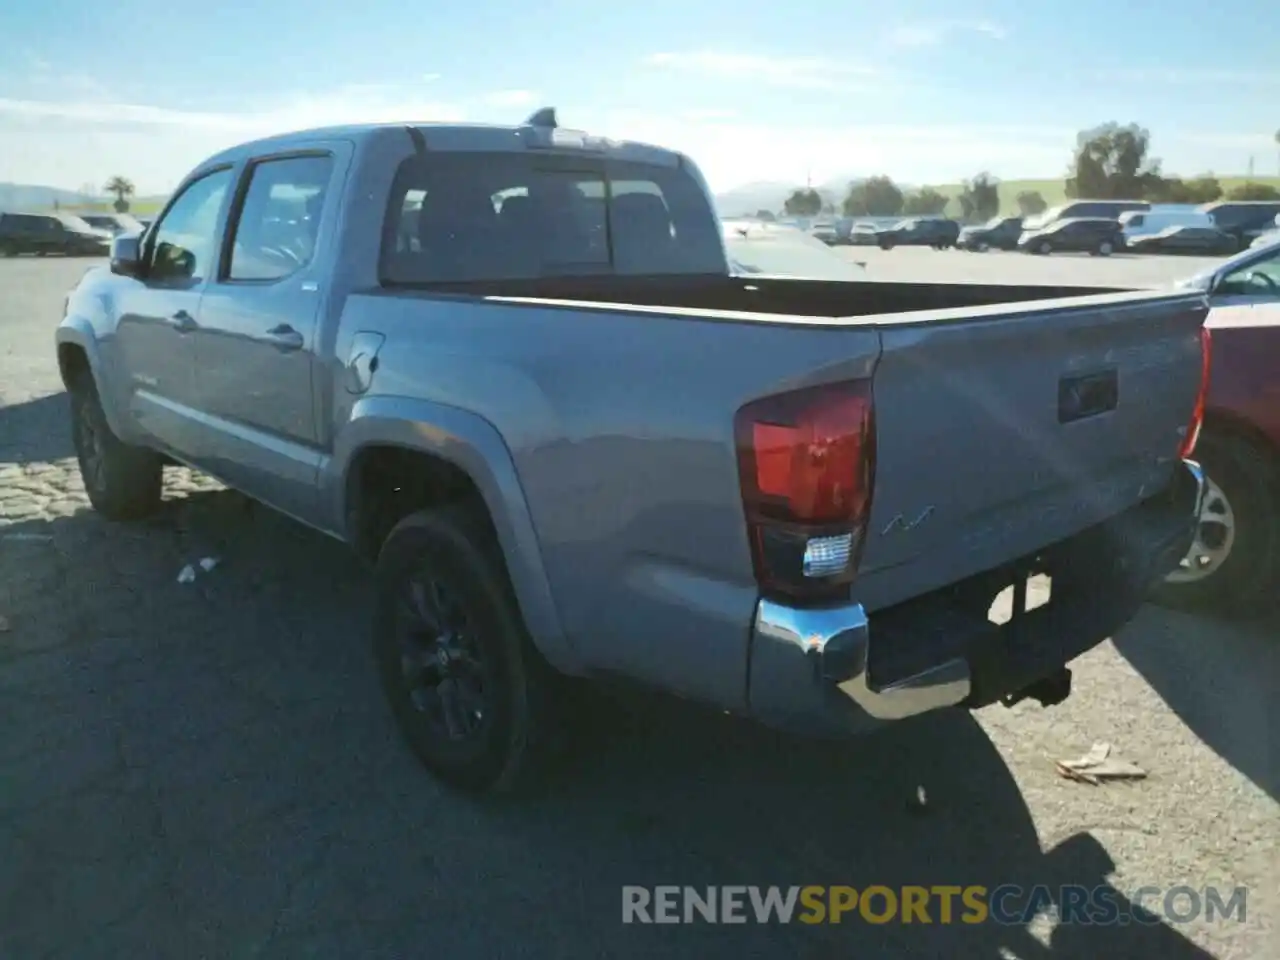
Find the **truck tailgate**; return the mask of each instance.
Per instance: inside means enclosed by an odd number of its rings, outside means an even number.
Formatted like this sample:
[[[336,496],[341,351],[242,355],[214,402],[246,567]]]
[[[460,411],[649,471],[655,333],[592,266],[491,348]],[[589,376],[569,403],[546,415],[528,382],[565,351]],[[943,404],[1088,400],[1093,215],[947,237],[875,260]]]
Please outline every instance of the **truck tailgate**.
[[[1012,315],[994,310],[977,318],[880,325],[884,350],[874,378],[877,445],[876,483],[867,544],[855,593],[873,611],[1027,554],[1117,513],[1158,491],[1171,475],[1180,442],[1193,410],[1201,372],[1200,330],[1208,311],[1202,296],[1177,294],[1164,297],[1089,298],[1107,303],[1061,302],[1036,306]]]

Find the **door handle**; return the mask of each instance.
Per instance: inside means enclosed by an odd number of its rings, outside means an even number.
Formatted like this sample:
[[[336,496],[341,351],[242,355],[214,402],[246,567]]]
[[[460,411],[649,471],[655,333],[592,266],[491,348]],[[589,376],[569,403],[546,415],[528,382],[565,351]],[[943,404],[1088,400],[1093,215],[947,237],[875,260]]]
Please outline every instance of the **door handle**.
[[[183,333],[195,330],[197,325],[195,319],[185,310],[178,310],[169,320],[169,324],[176,330]]]
[[[289,351],[300,349],[304,343],[303,335],[287,324],[280,324],[266,332],[265,337],[279,349]]]

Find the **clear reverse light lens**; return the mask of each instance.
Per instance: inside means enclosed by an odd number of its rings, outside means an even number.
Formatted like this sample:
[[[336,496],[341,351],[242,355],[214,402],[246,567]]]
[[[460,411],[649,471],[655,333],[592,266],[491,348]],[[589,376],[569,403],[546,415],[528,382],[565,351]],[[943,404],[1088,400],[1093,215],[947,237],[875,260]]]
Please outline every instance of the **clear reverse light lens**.
[[[840,535],[810,539],[806,544],[802,565],[803,575],[807,578],[817,578],[831,576],[843,572],[849,565],[854,536],[850,533]]]

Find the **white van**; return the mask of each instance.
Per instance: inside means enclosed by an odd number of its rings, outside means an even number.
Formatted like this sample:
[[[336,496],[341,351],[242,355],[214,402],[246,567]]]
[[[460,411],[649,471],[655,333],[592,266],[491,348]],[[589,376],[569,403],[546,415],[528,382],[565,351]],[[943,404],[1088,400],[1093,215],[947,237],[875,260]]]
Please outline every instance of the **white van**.
[[[1117,217],[1127,243],[1137,237],[1158,233],[1170,227],[1181,226],[1191,227],[1216,228],[1216,224],[1211,216],[1191,205],[1165,208],[1155,207],[1149,210],[1128,211]]]

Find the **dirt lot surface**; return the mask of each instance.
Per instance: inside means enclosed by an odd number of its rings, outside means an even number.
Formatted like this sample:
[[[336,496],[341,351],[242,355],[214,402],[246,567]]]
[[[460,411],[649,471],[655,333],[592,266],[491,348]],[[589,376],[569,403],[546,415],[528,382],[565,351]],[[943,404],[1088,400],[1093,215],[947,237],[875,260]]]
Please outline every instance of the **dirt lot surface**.
[[[400,746],[376,686],[365,637],[369,582],[345,549],[182,470],[169,470],[167,503],[158,518],[137,526],[110,525],[88,511],[73,459],[51,344],[62,298],[85,262],[0,261],[0,958],[609,957],[1251,958],[1280,955],[1276,931],[1280,818],[1275,702],[1280,685],[1280,620],[1235,626],[1149,608],[1117,638],[1078,660],[1076,693],[1051,711],[1031,704],[928,716],[855,743],[807,743],[664,701],[633,697],[583,706],[576,746],[545,792],[518,806],[471,803],[438,789]],[[1248,888],[1246,918],[1103,925],[1055,923],[1050,915],[1025,925],[873,924],[851,914],[840,925],[621,925],[622,885],[1043,885],[1105,887],[1124,909],[1138,887]],[[1150,773],[1146,780],[1095,787],[1058,778],[1052,760],[1081,754],[1099,739]],[[896,250],[883,259],[992,263],[1006,257]],[[221,563],[189,584],[177,583],[179,569],[208,555]]]

